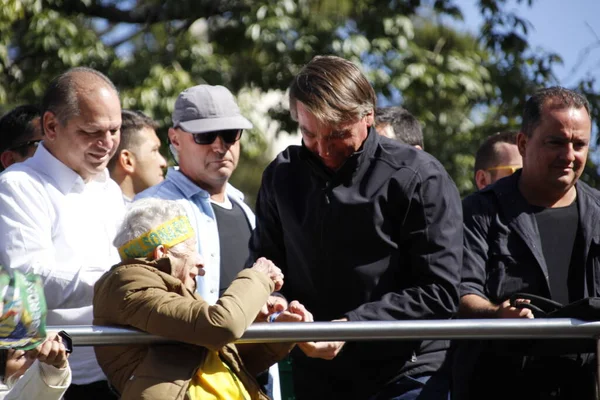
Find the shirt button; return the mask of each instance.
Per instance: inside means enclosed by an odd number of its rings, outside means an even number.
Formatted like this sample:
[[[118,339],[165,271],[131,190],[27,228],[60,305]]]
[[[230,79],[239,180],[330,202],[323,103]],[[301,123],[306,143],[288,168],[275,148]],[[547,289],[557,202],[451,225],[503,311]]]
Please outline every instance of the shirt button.
[[[215,293],[215,289],[211,289],[210,292],[211,293]]]
[[[210,255],[213,259],[215,257],[215,253],[211,253]]]

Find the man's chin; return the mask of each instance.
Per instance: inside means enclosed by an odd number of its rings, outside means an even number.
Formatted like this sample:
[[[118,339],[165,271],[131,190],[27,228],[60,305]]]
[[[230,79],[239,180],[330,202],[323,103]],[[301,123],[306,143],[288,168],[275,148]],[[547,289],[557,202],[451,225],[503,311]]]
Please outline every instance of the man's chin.
[[[579,175],[577,175],[571,171],[571,173],[567,173],[553,179],[554,186],[561,189],[566,190],[570,189],[577,181],[579,177]]]
[[[341,163],[340,163],[335,160],[331,159],[327,159],[321,158],[322,161],[324,165],[333,171],[337,171],[340,167]]]
[[[151,187],[156,185],[160,183],[164,180],[164,176],[160,176],[153,180],[151,179],[143,182],[143,185],[146,187]]]
[[[94,157],[88,157],[86,160],[87,167],[90,169],[103,170],[107,166],[109,161],[111,157],[109,155],[100,158]]]
[[[223,166],[223,167],[215,169],[214,171],[214,175],[213,176],[218,179],[228,181],[231,176],[233,173],[233,169],[228,166]]]
[[[74,170],[86,181],[91,179],[100,174],[106,169],[107,163],[95,164],[88,163],[82,168],[78,170]]]

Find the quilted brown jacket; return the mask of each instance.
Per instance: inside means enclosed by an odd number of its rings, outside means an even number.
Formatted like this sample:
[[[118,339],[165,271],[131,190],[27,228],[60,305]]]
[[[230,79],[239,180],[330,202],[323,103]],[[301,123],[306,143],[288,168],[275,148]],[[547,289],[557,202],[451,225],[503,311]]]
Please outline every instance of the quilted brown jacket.
[[[140,259],[125,261],[115,266],[101,277],[94,287],[94,325],[114,325],[134,328],[180,342],[172,344],[147,344],[94,347],[98,362],[111,383],[119,391],[122,400],[135,399],[157,400],[170,399],[188,399],[187,392],[189,383],[196,370],[203,362],[207,349],[218,351],[222,359],[235,373],[250,394],[252,400],[269,399],[260,389],[254,376],[282,358],[291,350],[293,344],[283,343],[234,345],[254,320],[274,288],[273,282],[265,275],[249,269],[242,270],[216,304],[211,306],[196,293],[189,291],[180,280],[171,276],[169,258],[150,262]]]

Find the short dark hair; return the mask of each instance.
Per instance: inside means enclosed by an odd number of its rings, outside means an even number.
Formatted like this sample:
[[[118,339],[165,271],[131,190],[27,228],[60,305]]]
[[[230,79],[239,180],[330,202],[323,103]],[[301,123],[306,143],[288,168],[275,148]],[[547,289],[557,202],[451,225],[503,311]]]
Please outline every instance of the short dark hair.
[[[588,100],[582,95],[572,90],[557,86],[537,90],[526,102],[523,113],[521,130],[527,137],[531,137],[534,131],[540,123],[542,113],[546,107],[562,109],[569,108],[585,108],[589,116],[590,114],[590,106]]]
[[[42,98],[42,115],[49,111],[55,114],[60,123],[64,125],[71,118],[79,113],[78,94],[85,91],[85,87],[78,79],[80,75],[89,75],[90,79],[86,79],[86,84],[103,83],[108,87],[118,94],[118,91],[110,79],[100,72],[91,68],[85,67],[74,67],[61,74],[53,79],[48,86]]]
[[[139,139],[138,132],[145,128],[148,128],[154,130],[158,129],[159,124],[141,111],[137,110],[131,110],[123,109],[121,113],[122,123],[120,130],[121,137],[119,145],[113,157],[109,161],[107,167],[111,172],[114,168],[118,157],[122,150],[127,150],[134,151],[141,144]]]
[[[390,125],[394,133],[395,138],[401,142],[413,146],[419,146],[424,150],[424,144],[422,128],[420,122],[407,110],[401,107],[378,107],[375,111],[375,126],[382,125]]]
[[[25,143],[30,140],[34,135],[36,127],[33,121],[41,116],[41,110],[39,106],[31,104],[26,104],[15,108],[3,115],[0,119],[0,153],[13,148],[23,156],[26,156],[26,149],[20,149],[16,147]]]
[[[504,131],[495,133],[486,138],[477,151],[475,157],[474,174],[479,170],[486,170],[495,166],[497,166],[498,160],[498,153],[496,149],[496,143],[506,143],[516,145],[517,143],[517,131]]]
[[[336,56],[315,56],[294,78],[289,89],[290,112],[293,120],[297,121],[297,102],[301,102],[319,121],[326,123],[337,123],[363,117],[373,111],[376,106],[376,97],[374,89],[356,64]]]

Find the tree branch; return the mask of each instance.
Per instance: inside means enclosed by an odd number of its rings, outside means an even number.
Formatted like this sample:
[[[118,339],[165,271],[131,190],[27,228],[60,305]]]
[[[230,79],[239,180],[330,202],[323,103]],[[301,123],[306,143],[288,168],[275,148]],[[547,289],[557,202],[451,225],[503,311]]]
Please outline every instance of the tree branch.
[[[98,0],[93,0],[89,6],[79,0],[44,0],[43,4],[47,7],[64,14],[83,14],[89,17],[101,18],[113,23],[146,24],[175,20],[184,20],[202,18],[208,18],[212,16],[221,15],[225,12],[240,12],[248,8],[236,1],[230,1],[208,0],[190,3],[173,1],[162,3],[136,5],[130,9],[124,10],[111,5],[104,5]]]
[[[125,43],[131,40],[137,36],[143,33],[148,31],[150,25],[146,24],[141,28],[136,30],[132,33],[120,39],[119,39],[112,43],[108,43],[107,46],[113,48],[113,49],[118,47],[124,43]]]
[[[92,1],[88,7],[85,2],[77,0],[66,0],[58,3],[55,1],[47,0],[43,3],[48,7],[63,14],[84,14],[91,17],[101,18],[114,23],[129,23],[136,24],[158,22],[167,18],[167,15],[161,14],[164,19],[160,19],[160,14],[155,12],[155,8],[160,8],[160,5],[153,5],[155,6],[145,5],[135,7],[129,10],[123,10],[111,5],[101,5],[96,1]],[[149,20],[151,15],[157,19],[153,21]]]

